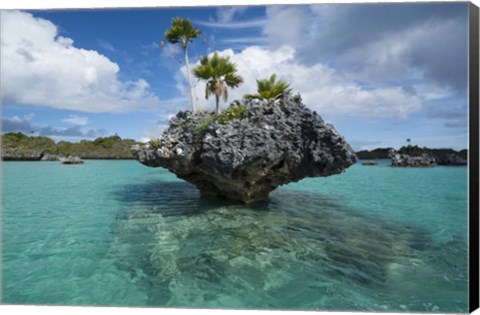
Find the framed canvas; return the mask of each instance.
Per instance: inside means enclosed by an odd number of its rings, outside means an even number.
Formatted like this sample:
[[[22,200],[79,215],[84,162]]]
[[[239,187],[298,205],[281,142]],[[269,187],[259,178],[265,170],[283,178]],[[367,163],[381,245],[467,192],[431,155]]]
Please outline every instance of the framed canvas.
[[[416,313],[469,313],[479,308],[479,8],[473,2],[319,3],[189,4],[174,3],[143,6],[102,7],[77,4],[66,7],[9,7],[0,9],[0,88],[2,104],[1,219],[1,303],[8,306],[120,307],[119,312],[153,308],[207,311],[232,310]]]

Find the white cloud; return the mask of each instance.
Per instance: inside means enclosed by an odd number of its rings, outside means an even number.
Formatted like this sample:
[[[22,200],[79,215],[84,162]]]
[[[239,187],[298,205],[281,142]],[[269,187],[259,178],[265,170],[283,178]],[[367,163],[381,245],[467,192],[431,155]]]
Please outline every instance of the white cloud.
[[[466,81],[467,72],[466,63],[463,67],[458,61],[466,57],[466,49],[463,57],[457,44],[453,47],[443,46],[448,43],[452,44],[455,40],[452,37],[462,33],[463,24],[458,21],[450,20],[451,21],[433,22],[429,21],[420,25],[400,31],[394,34],[389,33],[373,41],[368,42],[361,46],[347,51],[339,56],[341,61],[353,66],[354,71],[350,75],[377,83],[387,80],[410,79],[422,80],[440,87],[449,94],[453,93],[452,87],[457,88],[462,81]]]
[[[99,130],[83,128],[77,125],[72,127],[66,128],[59,128],[51,126],[42,126],[44,127],[37,126],[36,131],[40,136],[57,137],[67,137],[88,138],[95,138],[99,136],[103,136],[107,134],[107,131],[104,129],[97,129]]]
[[[82,128],[82,125],[88,121],[88,117],[80,117],[73,115],[62,121],[71,120],[74,126],[67,128],[61,128],[49,125],[38,125],[32,121],[35,116],[32,112],[22,117],[15,116],[9,117],[2,117],[2,132],[22,132],[26,134],[37,136],[47,136],[57,140],[65,138],[89,138],[94,138],[100,136],[105,136],[109,132],[104,129],[94,129]]]
[[[162,54],[166,57],[176,57],[177,59],[179,58],[178,54],[179,56],[180,49],[178,45],[170,44],[166,43],[164,47],[163,46]]]
[[[289,46],[283,46],[274,50],[270,50],[256,46],[252,46],[235,55],[233,50],[228,49],[220,52],[221,55],[229,56],[236,65],[239,73],[244,79],[244,83],[238,88],[229,90],[229,101],[240,98],[247,93],[254,93],[256,89],[256,79],[269,77],[272,73],[276,73],[278,77],[290,83],[294,93],[300,93],[305,104],[320,113],[336,113],[357,115],[405,118],[410,114],[421,109],[421,99],[416,95],[401,87],[392,86],[373,88],[367,88],[351,80],[341,72],[321,63],[308,66],[299,63],[295,57],[296,53],[295,49]],[[194,89],[200,108],[210,110],[214,109],[214,97],[207,102],[204,98],[205,84],[201,81],[196,84]],[[183,93],[187,92],[185,81],[186,71],[184,66],[182,70],[183,77],[177,77],[178,87]]]
[[[109,51],[114,52],[118,51],[117,50],[110,42],[103,40],[98,40],[98,45],[102,48]]]
[[[35,116],[35,114],[34,113],[31,113],[27,114],[23,116],[26,121],[31,121]]]
[[[164,101],[162,106],[156,114],[156,119],[146,123],[145,127],[142,132],[141,142],[149,141],[150,139],[159,138],[163,131],[168,128],[170,119],[176,115],[179,110],[185,110],[190,109],[190,100],[186,97],[182,97],[180,98],[172,99]],[[180,78],[177,80],[181,80]]]
[[[413,80],[421,80],[430,84],[452,89],[452,93],[465,90],[467,79],[467,56],[468,8],[464,3],[451,4],[374,4],[370,5],[354,4],[319,4],[308,6],[268,6],[266,12],[268,18],[262,33],[267,36],[272,47],[278,47],[282,45],[289,45],[296,48],[298,60],[303,63],[331,62],[338,68],[349,69],[349,75],[353,78],[375,84]]]
[[[32,119],[35,117],[35,113],[30,113],[28,114],[27,114],[22,117],[15,116],[11,117],[5,117],[7,116],[2,117],[2,131],[5,132],[19,132],[30,133],[34,128],[31,123]]]
[[[32,14],[18,11],[1,11],[1,20],[2,96],[5,104],[13,103],[19,105],[43,106],[60,109],[66,109],[90,112],[121,112],[138,109],[149,109],[158,107],[159,99],[149,89],[148,83],[142,79],[126,82],[119,80],[118,76],[120,69],[118,65],[96,51],[74,47],[72,39],[59,36],[57,27],[49,21],[41,18],[35,18]]]
[[[269,41],[267,37],[237,37],[235,38],[228,38],[222,39],[222,43],[229,44],[265,44]]]
[[[266,19],[255,19],[253,20],[249,20],[237,22],[215,22],[197,21],[196,23],[200,25],[213,28],[232,29],[238,29],[259,28],[263,27],[266,25],[267,21]]]
[[[222,7],[218,8],[216,12],[217,16],[217,20],[222,23],[229,22],[231,22],[234,17],[244,13],[248,8],[249,7],[243,6],[233,6],[229,7]]]
[[[63,119],[62,118],[62,122],[78,126],[83,126],[87,124],[88,124],[89,120],[88,117],[84,116],[73,115],[69,115],[67,118]]]
[[[308,17],[305,12],[305,7],[301,6],[268,6],[266,9],[266,13],[268,20],[263,29],[263,34],[268,37],[272,44],[279,45],[286,43],[295,47],[302,42],[305,41],[305,29],[309,21]]]
[[[157,122],[159,123],[148,125],[142,132],[142,136],[140,139],[141,142],[147,142],[153,139],[159,139],[162,134],[164,130],[168,128],[168,121],[167,123],[163,123]]]

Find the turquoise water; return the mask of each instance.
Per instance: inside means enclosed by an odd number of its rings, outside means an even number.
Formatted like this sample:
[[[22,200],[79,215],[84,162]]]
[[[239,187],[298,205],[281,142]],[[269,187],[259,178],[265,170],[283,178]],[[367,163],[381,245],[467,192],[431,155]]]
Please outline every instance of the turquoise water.
[[[9,304],[152,306],[210,308],[352,310],[386,311],[467,312],[467,167],[439,167],[424,169],[402,169],[389,167],[386,163],[376,166],[353,165],[343,174],[326,178],[312,178],[281,187],[272,193],[270,203],[248,206],[225,200],[201,198],[194,187],[180,180],[165,170],[148,168],[135,161],[88,161],[81,165],[63,165],[57,162],[3,162],[2,248],[3,256],[2,302]]]

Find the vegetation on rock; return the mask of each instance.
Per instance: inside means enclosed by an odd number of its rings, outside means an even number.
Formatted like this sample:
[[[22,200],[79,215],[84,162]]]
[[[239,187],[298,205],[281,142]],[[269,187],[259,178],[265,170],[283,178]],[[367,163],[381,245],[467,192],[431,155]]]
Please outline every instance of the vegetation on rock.
[[[418,156],[422,154],[440,155],[445,154],[457,154],[462,157],[466,159],[467,157],[467,150],[465,149],[460,151],[456,151],[452,149],[433,149],[425,147],[420,147],[416,145],[415,146],[407,145],[409,146],[404,146],[399,149],[398,152],[402,154],[406,154],[414,156]]]
[[[159,147],[159,139],[152,139],[150,142],[150,147],[153,149],[158,149]]]
[[[232,120],[237,119],[241,119],[246,117],[248,111],[246,107],[239,103],[232,103],[226,110],[221,113],[217,115],[213,113],[208,114],[200,123],[193,128],[193,132],[197,132],[205,130],[212,124],[216,121],[222,125],[227,123]]]
[[[2,158],[5,160],[15,159],[24,160],[40,160],[45,153],[54,153],[56,149],[55,143],[52,139],[45,137],[31,137],[27,136],[22,133],[10,133],[2,136]]]
[[[274,73],[269,78],[256,80],[257,84],[257,94],[248,94],[244,95],[244,99],[254,99],[267,100],[269,104],[273,101],[283,97],[291,91],[289,84],[282,80],[276,81],[276,74]]]
[[[243,81],[242,77],[237,74],[236,65],[230,61],[228,56],[224,57],[220,56],[216,51],[210,59],[207,55],[200,58],[200,65],[193,69],[193,74],[200,79],[206,81],[205,97],[208,101],[209,95],[215,95],[216,101],[216,110],[215,112],[218,116],[220,113],[219,102],[222,97],[225,103],[228,98],[228,88],[234,88],[239,86]]]
[[[217,117],[217,121],[221,124],[225,124],[229,121],[236,119],[240,119],[244,118],[247,112],[247,108],[244,105],[240,104],[234,103],[223,112],[219,115]]]
[[[370,151],[366,150],[363,150],[356,152],[358,158],[361,159],[367,160],[376,159],[389,159],[389,152],[391,148],[377,148],[375,149]]]

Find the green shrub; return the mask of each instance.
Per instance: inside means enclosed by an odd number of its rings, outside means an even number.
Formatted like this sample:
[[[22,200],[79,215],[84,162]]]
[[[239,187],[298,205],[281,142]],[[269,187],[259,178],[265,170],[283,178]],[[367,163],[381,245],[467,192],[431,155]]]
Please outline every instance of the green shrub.
[[[156,150],[159,148],[159,139],[152,139],[150,143],[150,148]]]
[[[204,120],[192,129],[195,132],[200,132],[206,129],[207,129],[207,127],[215,121],[217,116],[213,113],[212,113],[207,117]]]
[[[245,117],[247,112],[247,111],[246,107],[240,104],[236,104],[229,107],[217,117],[217,121],[222,124],[226,124],[229,121],[236,119],[241,119]]]
[[[193,129],[196,133],[207,129],[210,125],[216,121],[223,125],[232,120],[245,118],[247,113],[247,109],[244,105],[240,104],[236,104],[230,106],[223,112],[218,115],[212,113]]]

